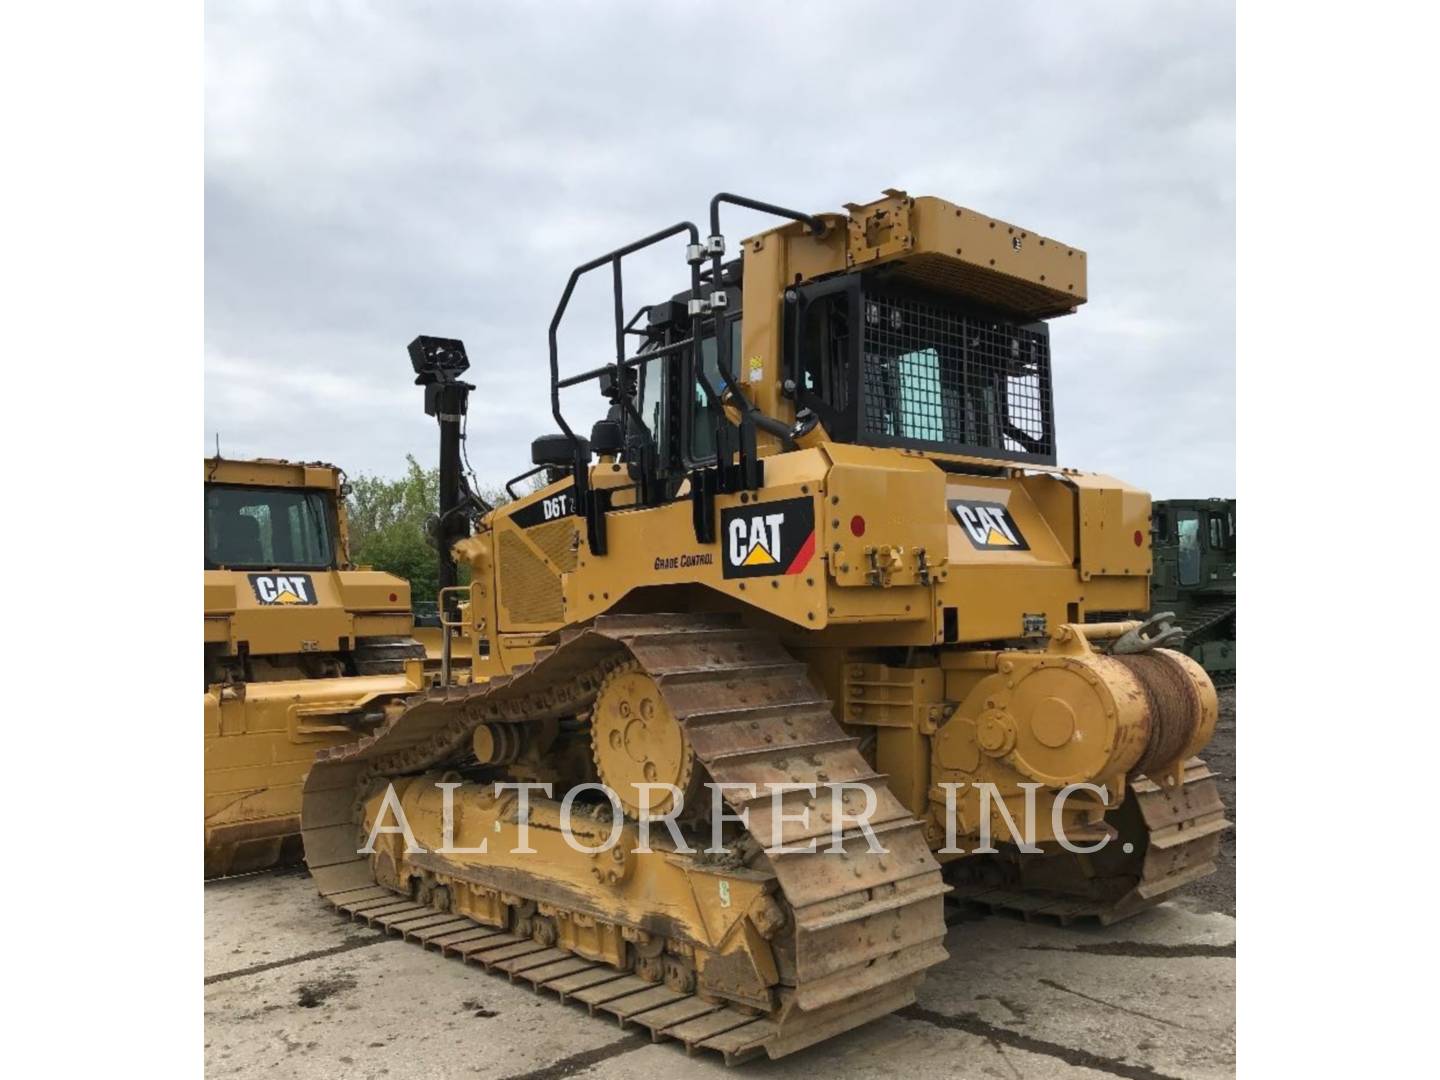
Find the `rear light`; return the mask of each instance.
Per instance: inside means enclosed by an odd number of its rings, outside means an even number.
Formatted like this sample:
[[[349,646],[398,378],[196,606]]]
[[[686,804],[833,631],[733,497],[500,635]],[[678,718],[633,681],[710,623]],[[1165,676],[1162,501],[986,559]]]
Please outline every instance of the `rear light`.
[[[863,536],[866,530],[866,522],[862,515],[854,515],[850,521],[850,530],[854,536],[859,537]]]

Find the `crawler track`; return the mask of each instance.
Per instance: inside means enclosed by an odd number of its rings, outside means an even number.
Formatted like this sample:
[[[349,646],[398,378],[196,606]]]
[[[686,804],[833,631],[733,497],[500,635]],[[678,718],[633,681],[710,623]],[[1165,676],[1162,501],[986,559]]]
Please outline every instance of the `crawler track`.
[[[1237,607],[1234,596],[1206,602],[1187,611],[1178,621],[1184,631],[1187,644],[1196,642],[1210,631],[1224,624],[1226,620],[1233,620]]]
[[[438,688],[392,704],[390,717],[376,735],[321,753],[306,783],[303,817],[306,857],[323,897],[344,912],[451,955],[535,984],[683,1043],[689,1049],[716,1050],[730,1063],[760,1053],[779,1057],[910,1004],[925,969],[945,959],[942,880],[919,823],[902,807],[836,722],[830,704],[811,684],[804,669],[770,636],[722,616],[608,616],[569,632],[508,679],[472,686]],[[758,847],[793,846],[829,833],[829,824],[814,812],[809,829],[792,820],[772,821],[768,782],[817,784],[813,807],[827,807],[836,784],[869,783],[878,797],[870,822],[886,851],[872,854],[858,829],[844,834],[845,853],[798,852],[768,856],[788,911],[794,965],[776,989],[777,1006],[764,1015],[648,982],[635,975],[418,904],[376,885],[369,861],[357,854],[363,795],[376,780],[464,763],[476,726],[573,716],[588,708],[607,673],[634,660],[654,677],[701,763],[715,782],[757,784],[757,797],[727,791],[732,810],[748,809],[751,833]]]
[[[1000,882],[973,880],[956,883],[954,897],[995,910],[1017,913],[1029,920],[1068,923],[1093,920],[1108,926],[1161,903],[1175,890],[1214,872],[1221,836],[1230,827],[1216,782],[1206,764],[1198,757],[1187,761],[1183,784],[1175,788],[1166,788],[1143,776],[1132,782],[1130,798],[1112,818],[1119,835],[1108,845],[1106,858],[1072,855],[1044,860],[1045,881],[1031,883],[1012,873]],[[1133,851],[1113,851],[1128,843]]]
[[[718,1052],[730,1065],[760,1054],[776,1041],[781,1024],[721,1002],[706,1001],[696,994],[681,993],[585,958],[418,904],[379,886],[363,886],[326,895],[324,899],[349,917],[455,959],[554,993],[563,1001],[586,1006],[592,1016],[601,1013],[615,1016],[623,1027],[633,1022],[649,1030],[654,1041],[671,1040],[682,1043],[690,1054],[699,1049]],[[900,1008],[913,1001],[913,993],[907,990],[878,994],[855,1010],[841,1030]]]

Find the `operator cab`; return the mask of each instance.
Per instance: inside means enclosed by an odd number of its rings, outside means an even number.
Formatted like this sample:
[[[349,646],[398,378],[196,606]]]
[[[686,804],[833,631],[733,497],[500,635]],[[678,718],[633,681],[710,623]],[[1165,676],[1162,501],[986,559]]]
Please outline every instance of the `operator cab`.
[[[647,325],[635,358],[642,360],[631,386],[623,388],[636,401],[636,416],[621,404],[611,408],[611,419],[621,424],[625,458],[638,468],[652,442],[656,450],[655,470],[658,477],[670,481],[670,492],[692,470],[716,465],[716,428],[726,421],[719,402],[705,388],[722,386],[718,355],[716,315],[703,319],[698,372],[693,349],[644,359],[648,354],[675,347],[689,337],[690,325],[687,309],[693,294],[688,291],[675,295],[671,300],[641,309]],[[722,315],[729,353],[727,372],[741,379],[742,303],[741,260],[735,260],[724,265],[722,276],[727,302]],[[602,393],[612,396],[622,389],[612,381],[602,383]]]
[[[1152,533],[1157,563],[1168,554],[1175,560],[1177,584],[1189,588],[1233,579],[1236,547],[1235,520],[1235,500],[1212,499],[1208,500],[1168,500],[1156,503],[1152,510]]]
[[[291,487],[271,487],[212,483],[205,484],[205,570],[268,570],[277,569],[324,570],[336,568],[336,516],[334,499],[327,492]]]
[[[892,274],[848,274],[791,288],[785,294],[784,394],[794,401],[797,414],[808,412],[820,420],[833,441],[905,448],[952,456],[1051,465],[1056,461],[1048,327],[1041,321],[1019,320],[1000,311],[928,292]],[[642,362],[624,390],[634,405],[634,415],[618,401],[619,387],[610,382],[611,422],[623,425],[623,456],[637,469],[653,441],[656,475],[675,484],[695,469],[716,465],[716,430],[725,415],[705,387],[721,385],[715,316],[705,319],[699,353],[705,379],[699,377],[692,351],[662,354],[647,361],[646,354],[682,341],[689,333],[686,311],[690,292],[646,309],[645,339],[634,356]],[[737,260],[726,265],[728,372],[744,386],[750,373],[742,357],[742,264]]]
[[[784,292],[783,394],[793,401],[797,416],[815,416],[833,441],[906,448],[934,454],[1011,463],[1053,465],[1056,460],[1049,334],[1046,323],[927,290],[922,284],[893,272],[847,273],[793,286]],[[681,343],[689,336],[689,290],[641,311],[647,319],[634,376],[622,386],[612,379],[602,389],[613,402],[608,421],[622,425],[622,455],[638,473],[653,446],[653,469],[669,496],[688,473],[716,465],[716,434],[726,415],[705,387],[722,385],[716,337],[728,340],[727,373],[744,388],[753,376],[742,354],[742,261],[724,266],[724,312],[704,318],[698,365],[693,350],[665,351],[646,361],[646,355]],[[725,320],[724,333],[717,333],[717,318]]]
[[[575,268],[550,324],[551,411],[571,452],[563,470],[561,443],[547,436],[532,473],[548,468],[574,477],[573,512],[586,518],[591,551],[604,554],[604,517],[612,506],[657,506],[687,495],[693,502],[696,541],[713,541],[714,497],[763,488],[766,456],[827,441],[901,449],[926,455],[946,470],[993,475],[1016,466],[1053,466],[1057,460],[1048,326],[1044,320],[1072,312],[1084,299],[1084,253],[937,199],[891,190],[875,203],[846,206],[850,216],[809,214],[721,192],[710,201],[710,235],[683,221]],[[615,358],[604,366],[562,377],[556,336],[579,278],[598,270],[607,270],[614,280]],[[691,288],[625,317],[621,263],[630,255],[684,234]],[[744,257],[727,260],[719,210],[726,204],[789,219],[789,224],[744,241]],[[595,379],[610,407],[588,444],[562,414],[560,392]],[[609,483],[591,493],[591,449],[625,468],[633,487],[624,493]]]

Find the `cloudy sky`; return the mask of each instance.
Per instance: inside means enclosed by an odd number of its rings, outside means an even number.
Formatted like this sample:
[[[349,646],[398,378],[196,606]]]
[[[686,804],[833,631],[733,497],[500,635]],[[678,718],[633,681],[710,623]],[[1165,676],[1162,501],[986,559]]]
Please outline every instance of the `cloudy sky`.
[[[527,469],[529,439],[549,430],[546,326],[572,266],[680,218],[702,222],[711,193],[724,189],[817,212],[875,198],[887,186],[940,196],[1088,250],[1090,303],[1052,325],[1060,462],[1118,475],[1163,497],[1234,494],[1234,12],[1227,3],[979,3],[567,3],[291,2],[206,5],[206,450],[219,432],[224,454],[327,459],[354,473],[398,474],[408,452],[431,464],[437,440],[403,350],[417,332],[464,338],[472,363],[470,461],[487,486]],[[598,280],[566,322],[561,361],[574,370],[608,358],[608,292]],[[682,288],[686,269],[677,249],[626,269],[631,307]],[[567,400],[567,413],[588,422],[600,405],[592,384]],[[767,225],[738,210],[725,219],[732,242]]]

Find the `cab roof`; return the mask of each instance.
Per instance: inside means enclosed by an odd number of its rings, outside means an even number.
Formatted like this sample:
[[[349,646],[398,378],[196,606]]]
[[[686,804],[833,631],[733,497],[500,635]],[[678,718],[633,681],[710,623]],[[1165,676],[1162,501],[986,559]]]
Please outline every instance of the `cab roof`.
[[[323,462],[293,462],[283,459],[264,458],[244,459],[229,459],[221,457],[205,457],[204,462],[204,481],[210,483],[265,487],[288,487],[336,491],[340,487],[344,473],[339,467]]]

